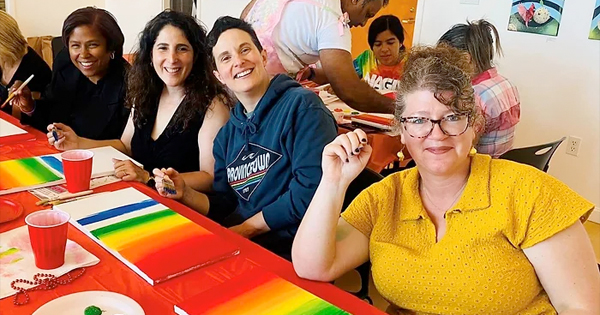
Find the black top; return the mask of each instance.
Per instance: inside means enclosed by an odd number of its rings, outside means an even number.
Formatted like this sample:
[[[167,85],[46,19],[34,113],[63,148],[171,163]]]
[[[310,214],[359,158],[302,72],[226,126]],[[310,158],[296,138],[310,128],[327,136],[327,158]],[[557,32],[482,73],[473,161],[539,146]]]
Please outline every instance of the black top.
[[[54,60],[52,81],[43,95],[41,100],[36,101],[36,107],[32,116],[22,115],[21,122],[32,126],[46,133],[46,126],[51,123],[60,122],[70,126],[79,136],[96,140],[116,139],[120,138],[126,124],[130,111],[124,106],[126,87],[126,73],[130,66],[123,58],[111,60],[109,66],[107,74],[95,84],[82,74],[71,61],[67,50],[63,49]]]
[[[158,106],[157,104],[154,113],[148,121],[141,129],[136,126],[134,134],[131,141],[131,146],[132,158],[144,165],[145,170],[151,172],[155,168],[165,168],[172,167],[180,173],[198,171],[200,170],[199,159],[198,133],[203,123],[204,113],[199,113],[195,118],[190,121],[185,129],[175,125],[175,118],[184,107],[180,105],[162,133],[156,140],[152,139],[151,134],[155,123]]]
[[[50,68],[46,62],[30,47],[28,47],[28,51],[23,57],[19,66],[7,86],[0,84],[0,104],[4,102],[8,96],[8,89],[18,80],[24,82],[29,78],[31,74],[34,74],[34,78],[28,83],[27,87],[34,92],[43,92],[48,84],[50,83],[52,75]],[[2,110],[8,113],[12,111],[12,106],[8,104]],[[2,75],[2,71],[0,69],[0,76]]]

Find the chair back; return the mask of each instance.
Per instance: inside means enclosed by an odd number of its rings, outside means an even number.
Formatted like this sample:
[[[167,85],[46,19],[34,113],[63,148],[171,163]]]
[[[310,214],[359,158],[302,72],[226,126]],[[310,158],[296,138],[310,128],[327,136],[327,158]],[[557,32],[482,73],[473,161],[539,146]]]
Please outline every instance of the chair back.
[[[57,37],[52,38],[52,42],[51,46],[52,46],[53,57],[56,58],[56,57],[61,50],[63,49],[64,45],[63,41],[61,36]]]
[[[352,182],[349,186],[346,192],[342,209],[343,212],[356,197],[361,192],[368,187],[373,184],[380,181],[383,177],[382,175],[370,169],[365,168]]]
[[[514,161],[520,163],[527,164],[546,172],[548,171],[550,159],[559,146],[566,138],[565,136],[557,141],[541,145],[513,149],[501,155],[499,158]]]

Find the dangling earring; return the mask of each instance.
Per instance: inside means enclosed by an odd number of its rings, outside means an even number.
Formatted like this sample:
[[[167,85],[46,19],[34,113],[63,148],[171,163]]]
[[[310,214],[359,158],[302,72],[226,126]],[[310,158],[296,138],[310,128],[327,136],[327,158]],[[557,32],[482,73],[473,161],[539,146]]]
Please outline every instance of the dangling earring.
[[[114,59],[115,58],[115,54],[113,51],[110,55],[110,59]]]
[[[477,153],[477,151],[475,147],[472,147],[470,151],[469,152],[469,156],[471,156],[471,157],[476,155]]]
[[[398,152],[397,151],[397,156],[400,162],[402,162],[405,158],[403,151],[404,147],[403,149]]]

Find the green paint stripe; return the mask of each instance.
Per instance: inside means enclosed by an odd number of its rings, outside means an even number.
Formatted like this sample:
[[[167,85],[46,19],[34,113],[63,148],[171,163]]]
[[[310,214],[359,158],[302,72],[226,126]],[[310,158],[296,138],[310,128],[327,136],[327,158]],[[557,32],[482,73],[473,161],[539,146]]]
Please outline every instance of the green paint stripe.
[[[14,247],[2,252],[0,252],[0,259],[5,257],[8,256],[15,254],[19,252],[19,249]]]
[[[174,215],[178,215],[177,213],[170,209],[163,210],[136,217],[120,222],[116,223],[91,231],[92,235],[98,238],[100,238],[109,234],[125,229],[131,228],[151,222],[157,220]]]
[[[29,172],[39,179],[45,180],[43,182],[48,182],[63,179],[58,176],[50,170],[44,165],[34,158],[26,158],[18,161],[22,166],[26,168]]]
[[[315,297],[315,298],[303,304],[294,311],[289,313],[289,315],[301,315],[305,314],[324,315],[338,315],[349,314],[344,311],[325,301]]]

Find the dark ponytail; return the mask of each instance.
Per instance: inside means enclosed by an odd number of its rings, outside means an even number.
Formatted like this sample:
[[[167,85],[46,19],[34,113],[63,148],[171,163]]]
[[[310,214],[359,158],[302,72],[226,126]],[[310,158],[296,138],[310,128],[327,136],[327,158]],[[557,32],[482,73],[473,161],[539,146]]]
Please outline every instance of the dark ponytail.
[[[454,26],[449,30],[439,39],[438,44],[444,43],[469,53],[476,68],[477,73],[483,72],[493,67],[493,62],[494,54],[502,55],[502,50],[498,31],[494,25],[483,19],[471,22],[467,22],[467,24],[458,24]]]

